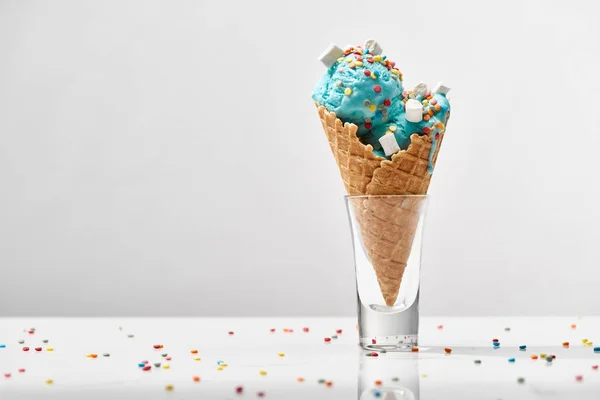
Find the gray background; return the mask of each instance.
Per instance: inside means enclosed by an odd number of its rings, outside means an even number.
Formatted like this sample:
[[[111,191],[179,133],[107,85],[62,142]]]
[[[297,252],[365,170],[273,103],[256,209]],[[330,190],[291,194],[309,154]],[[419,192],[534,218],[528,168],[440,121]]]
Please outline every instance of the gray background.
[[[2,1],[0,12],[0,315],[352,315],[355,311],[351,246],[343,201],[344,189],[309,95],[325,68],[315,59],[330,42],[359,44],[369,37],[376,37],[404,74],[407,88],[423,80],[432,85],[443,79],[451,88],[452,116],[430,190],[432,197],[426,234],[422,310],[429,315],[598,314],[600,188],[597,180],[600,102],[599,5],[593,1],[318,1]]]

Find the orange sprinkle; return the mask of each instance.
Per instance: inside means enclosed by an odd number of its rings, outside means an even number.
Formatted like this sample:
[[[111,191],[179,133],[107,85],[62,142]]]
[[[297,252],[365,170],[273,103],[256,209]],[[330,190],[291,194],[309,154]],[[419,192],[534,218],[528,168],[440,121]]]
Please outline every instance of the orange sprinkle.
[[[96,354],[90,354],[90,357],[92,358],[96,358],[99,356]]]
[[[427,113],[430,115],[428,116],[433,116],[434,114],[433,110],[429,109]]]
[[[576,324],[572,324],[570,325],[571,329],[576,329],[577,327],[577,325]]]
[[[450,354],[452,351],[452,349],[448,348],[446,348],[444,349],[445,353]]]
[[[193,380],[194,382],[198,382],[200,381],[200,377],[198,376],[193,376]]]
[[[198,352],[198,350],[194,349],[195,350],[191,350],[191,354],[197,354]]]
[[[297,380],[299,382],[304,382],[304,378],[302,377],[298,377]]]
[[[410,350],[413,352],[418,352],[419,351],[418,347],[414,347]]]
[[[381,386],[382,385],[382,381],[381,380],[377,380],[373,383],[377,386]]]
[[[534,354],[535,355],[531,355],[530,358],[533,360],[537,360],[538,358],[538,356]]]
[[[436,104],[434,108],[435,108],[435,111],[440,111],[441,107],[439,104]]]
[[[562,345],[564,348],[568,348],[569,346],[569,342],[563,342]]]
[[[438,324],[437,329],[442,330],[443,329],[443,325],[439,325]]]
[[[429,114],[425,114],[423,117],[423,118],[425,121],[429,121],[430,120],[430,116]]]
[[[333,386],[333,382],[331,381],[327,381],[326,384],[327,387],[331,387]]]

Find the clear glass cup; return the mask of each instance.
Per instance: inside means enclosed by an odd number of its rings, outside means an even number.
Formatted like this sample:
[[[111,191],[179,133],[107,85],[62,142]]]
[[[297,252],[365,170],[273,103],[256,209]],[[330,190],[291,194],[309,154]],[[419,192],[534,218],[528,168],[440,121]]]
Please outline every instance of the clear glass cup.
[[[423,226],[428,198],[424,195],[397,195],[393,196],[345,196],[352,235],[356,276],[360,346],[368,350],[409,351],[418,344],[420,271]]]

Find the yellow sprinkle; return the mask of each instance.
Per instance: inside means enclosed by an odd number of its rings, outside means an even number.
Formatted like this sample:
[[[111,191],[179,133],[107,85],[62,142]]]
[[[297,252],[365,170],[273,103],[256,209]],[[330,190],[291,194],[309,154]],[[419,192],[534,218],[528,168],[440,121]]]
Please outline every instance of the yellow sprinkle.
[[[278,352],[278,356],[281,357],[285,356],[286,355],[282,352]]]
[[[225,367],[229,366],[228,365],[227,363],[221,363],[220,366]]]
[[[427,106],[429,104],[428,100],[423,100],[422,103],[423,105]]]
[[[377,55],[373,57],[374,61],[376,62],[380,62],[382,61],[382,57],[381,55]]]
[[[165,364],[164,366],[163,364],[163,369],[170,369],[170,365],[169,364]]]
[[[264,370],[260,370],[259,374],[263,376],[267,375],[267,372]]]
[[[545,359],[547,355],[546,353],[541,353],[540,356],[542,359]]]
[[[361,61],[357,61],[356,60],[355,65],[361,67],[359,66],[363,66],[363,62]]]
[[[173,385],[166,385],[165,388],[166,391],[173,391],[174,387]]]
[[[392,69],[391,72],[393,74],[399,75],[399,71],[395,69]]]
[[[353,58],[352,57],[348,57],[344,60],[348,63],[352,62]]]
[[[372,79],[376,79],[377,77],[375,73],[373,72],[371,72],[370,76]]]
[[[91,354],[86,354],[86,358],[91,358]]]
[[[54,351],[54,348],[53,347],[49,347],[48,346],[47,351],[52,352],[50,351]]]
[[[394,133],[390,130],[389,130],[384,133],[386,134],[392,134]]]
[[[582,343],[586,343],[589,341],[587,340],[589,339],[585,338],[583,340],[582,338]]]
[[[45,382],[45,383],[51,385],[49,384],[53,384],[53,379],[47,379]]]
[[[397,128],[395,125],[390,125],[389,128],[390,131],[395,132]]]
[[[202,359],[199,357],[195,357],[194,359],[195,361],[199,361]]]
[[[220,366],[216,368],[218,369],[216,370],[222,371],[223,369],[224,368]]]
[[[344,57],[340,57],[336,60],[339,62],[340,62],[344,61]]]
[[[348,88],[347,87],[344,91],[345,95],[349,95],[348,96],[352,94],[352,89]]]
[[[372,105],[369,106],[369,110],[372,112],[375,112],[377,108],[376,106],[372,104]]]

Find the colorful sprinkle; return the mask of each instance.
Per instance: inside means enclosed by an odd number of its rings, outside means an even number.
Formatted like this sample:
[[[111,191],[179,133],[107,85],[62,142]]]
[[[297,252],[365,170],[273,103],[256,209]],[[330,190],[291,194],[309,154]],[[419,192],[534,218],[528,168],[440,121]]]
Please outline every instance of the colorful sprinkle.
[[[21,339],[21,340],[18,341],[19,344],[24,344],[25,341]]]
[[[327,381],[324,379],[319,379],[318,382],[319,384],[323,384]]]
[[[376,342],[377,344],[376,339],[372,339],[372,344],[376,344]]]
[[[444,351],[446,354],[450,354],[452,351],[452,349],[450,348],[445,348]]]
[[[373,104],[372,103],[369,107],[369,109],[371,112],[375,112],[377,109],[377,107]]]
[[[151,370],[151,366],[149,365],[145,365],[142,369],[143,371],[147,371]]]
[[[259,373],[261,376],[265,376],[267,375],[267,371],[263,370],[260,370]]]
[[[376,352],[371,352],[370,356],[371,355],[373,357],[378,357],[379,354]]]
[[[389,99],[385,99],[383,104],[387,107],[389,107],[391,105],[391,101]]]
[[[239,394],[243,393],[243,386],[240,386],[236,387],[235,391],[237,391],[235,392]]]
[[[229,331],[228,334],[229,335],[234,335],[234,332],[233,331]]]
[[[325,337],[324,340],[327,344],[328,343],[331,341],[331,338],[329,337]]]
[[[54,351],[54,348],[52,347],[47,347],[46,351],[47,350],[49,352],[50,352]]]
[[[164,353],[160,355],[163,357],[163,358],[168,356],[168,353]]]
[[[518,383],[520,384],[524,384],[525,382],[525,378],[521,377],[520,376],[517,380]]]
[[[297,381],[301,383],[305,381],[306,380],[302,377],[298,377],[297,380]]]
[[[283,352],[278,352],[278,356],[280,357],[284,357],[285,355],[285,353]]]
[[[337,329],[336,332],[338,334],[342,334],[342,329]]]
[[[11,377],[11,373],[4,373],[5,378],[10,378]]]
[[[172,357],[168,356],[166,357],[165,358],[166,361],[171,361],[172,359]]]
[[[479,359],[475,360],[474,359],[474,363],[478,365],[480,365],[482,363],[481,360],[477,360]]]
[[[138,363],[138,367],[140,367],[140,368],[145,366],[146,364],[142,362],[143,363]]]
[[[198,350],[194,349],[190,351],[192,355],[193,354],[197,354],[198,352]]]
[[[374,383],[376,386],[380,386],[382,385],[382,381],[381,380],[378,380],[374,381]]]
[[[571,324],[570,326],[572,330],[573,328],[573,330],[577,328],[577,325],[576,324]]]
[[[503,329],[507,332],[510,332],[511,330],[511,328],[510,327],[506,327]]]
[[[365,76],[369,76],[371,75],[371,71],[370,71],[366,69],[363,71],[363,72]]]
[[[128,336],[127,334],[128,338],[132,338],[135,336],[132,334],[128,334]]]
[[[597,365],[593,365],[592,368],[594,370],[598,370],[599,366]]]
[[[23,347],[22,350],[26,352],[29,351],[29,347]]]
[[[582,382],[583,380],[583,376],[581,375],[577,375],[576,374],[575,379],[578,382]]]
[[[25,373],[27,371],[23,368],[21,368],[17,370],[19,371],[17,372],[21,373]]]
[[[562,345],[564,348],[569,348],[570,344],[569,342],[563,342]]]
[[[593,351],[596,353],[600,353],[600,347],[594,347]]]
[[[534,354],[535,355],[531,355],[530,358],[533,360],[537,360],[538,358],[538,356]]]
[[[194,382],[198,382],[200,381],[200,377],[198,376],[193,376],[193,378],[192,378]]]
[[[53,384],[54,383],[53,379],[46,379],[45,383],[49,385]]]
[[[168,364],[166,364],[161,367],[164,369],[170,369],[170,365]]]
[[[265,397],[265,392],[259,391],[261,392],[257,392],[257,396],[260,397]]]
[[[304,327],[303,330],[303,332],[307,333],[311,330],[307,327]]]
[[[510,363],[514,363],[515,362],[515,358],[509,358],[508,361]]]
[[[493,339],[492,340],[493,343],[498,343],[499,341],[500,340],[495,338]]]
[[[333,382],[332,381],[328,381],[325,383],[326,387],[331,387],[333,386]]]
[[[156,368],[160,368],[161,367],[161,363],[159,362],[157,362],[153,364]]]
[[[174,386],[171,384],[169,384],[165,386],[165,390],[168,391],[172,391],[174,390]]]
[[[521,345],[520,344],[519,349],[522,351],[526,350],[527,345],[526,347],[526,345]]]
[[[277,330],[275,328],[271,328],[270,331],[272,333],[273,333]],[[341,82],[340,80],[339,82]]]
[[[377,79],[377,75],[373,72],[372,73],[371,71],[370,76],[372,79]]]
[[[0,344],[0,348],[6,348],[6,345],[4,344]]]
[[[553,357],[551,356],[547,356],[545,357],[544,357],[547,362],[551,362],[553,361]]]
[[[380,93],[382,90],[382,89],[380,85],[375,85],[373,89],[376,93]]]
[[[201,361],[201,358],[199,357],[194,357],[194,361]]]
[[[412,347],[411,352],[419,352],[419,348],[417,347]]]
[[[500,343],[498,342],[494,342],[493,344],[494,348],[498,348],[500,345]]]
[[[347,88],[344,90],[344,94],[349,96],[350,95],[352,94],[352,90],[351,88]]]

